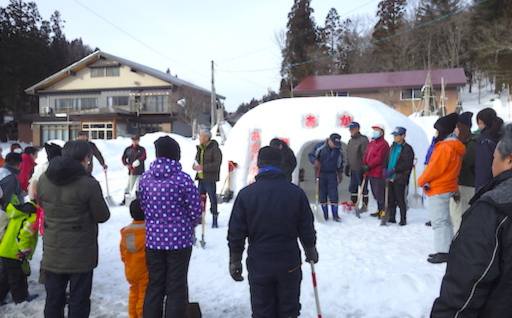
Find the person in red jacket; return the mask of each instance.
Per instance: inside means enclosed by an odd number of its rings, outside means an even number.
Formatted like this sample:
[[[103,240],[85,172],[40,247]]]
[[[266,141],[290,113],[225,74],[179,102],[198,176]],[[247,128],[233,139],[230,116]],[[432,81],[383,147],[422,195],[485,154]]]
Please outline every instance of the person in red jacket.
[[[385,179],[382,174],[384,161],[388,153],[389,145],[383,137],[384,135],[384,127],[381,123],[376,125],[372,126],[373,132],[371,141],[368,145],[363,158],[362,167],[363,171],[370,183],[373,196],[377,202],[378,208],[376,212],[370,215],[377,217],[384,213],[385,207]]]
[[[22,155],[22,162],[20,168],[21,172],[18,176],[23,192],[28,193],[28,189],[29,181],[34,171],[36,165],[35,161],[38,155],[38,149],[31,147],[26,147]]]

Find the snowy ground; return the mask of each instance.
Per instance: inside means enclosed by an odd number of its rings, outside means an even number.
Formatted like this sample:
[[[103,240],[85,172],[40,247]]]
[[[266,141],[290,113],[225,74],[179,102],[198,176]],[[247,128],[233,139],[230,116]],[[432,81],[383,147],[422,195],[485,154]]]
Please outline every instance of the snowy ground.
[[[328,222],[324,224],[315,223],[318,239],[317,243],[320,259],[316,267],[323,317],[428,317],[433,300],[437,297],[446,265],[434,265],[427,262],[427,255],[433,252],[433,231],[423,224],[429,219],[426,209],[410,209],[408,213],[408,225],[403,227],[392,224],[381,228],[378,221],[365,212],[359,220],[354,215],[342,214],[342,223]],[[204,249],[197,247],[193,250],[189,274],[190,300],[200,304],[204,318],[226,317],[231,318],[251,317],[248,280],[239,283],[232,281],[228,271],[227,225],[232,202],[219,205],[220,216],[218,229],[211,229],[211,216],[208,215],[205,239],[207,243]],[[124,276],[124,268],[119,256],[120,229],[131,222],[127,207],[116,207],[111,209],[111,219],[100,227],[99,241],[100,249],[99,265],[94,273],[91,318],[127,317],[127,305],[128,285]],[[100,141],[96,142],[109,164],[109,191],[117,202],[121,201],[128,177],[120,159],[122,150],[130,144],[130,139],[120,138],[114,141]],[[32,261],[32,274],[29,278],[29,289],[31,293],[37,293],[41,296],[32,302],[16,305],[10,303],[0,308],[0,318],[42,317],[45,295],[44,286],[37,284],[39,265],[42,254],[40,243]],[[304,264],[301,297],[302,308],[301,317],[317,317],[309,265]],[[493,94],[483,94],[481,106],[476,103],[477,93],[464,93],[464,108],[476,114],[481,108],[493,106]],[[180,142],[185,171],[191,173],[191,164],[195,152],[193,141],[175,136]],[[143,137],[141,143],[148,151],[148,162],[154,160],[153,141],[162,134],[157,133]],[[94,174],[106,191],[104,175],[96,160]],[[500,104],[502,118],[508,122],[508,109]],[[0,144],[6,155],[9,144]],[[46,159],[42,153],[37,162],[43,163]],[[432,129],[424,124],[428,136]],[[502,104],[506,106],[506,97],[502,98]],[[376,209],[372,201],[370,211]],[[248,276],[244,264],[244,277]],[[196,232],[199,237],[201,232],[199,227]]]

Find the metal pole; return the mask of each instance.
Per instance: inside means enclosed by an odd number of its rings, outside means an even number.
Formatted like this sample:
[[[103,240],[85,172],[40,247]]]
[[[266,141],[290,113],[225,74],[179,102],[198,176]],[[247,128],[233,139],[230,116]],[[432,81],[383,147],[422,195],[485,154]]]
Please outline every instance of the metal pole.
[[[212,59],[211,63],[212,81],[211,79],[212,84],[211,97],[211,120],[210,129],[212,129],[214,125],[215,119],[216,100],[216,96],[214,82],[214,62]]]
[[[322,318],[321,310],[320,305],[318,292],[317,288],[316,271],[315,273],[314,262],[312,261],[308,262],[310,263],[312,272],[312,276],[314,291],[316,304],[317,310],[318,318]]]

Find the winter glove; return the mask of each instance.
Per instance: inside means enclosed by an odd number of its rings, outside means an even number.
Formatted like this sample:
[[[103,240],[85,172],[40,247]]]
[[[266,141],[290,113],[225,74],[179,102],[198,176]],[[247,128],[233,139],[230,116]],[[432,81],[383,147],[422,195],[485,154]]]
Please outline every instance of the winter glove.
[[[315,170],[319,170],[321,168],[321,164],[320,163],[316,158],[313,164]]]
[[[430,189],[430,185],[431,184],[427,183],[423,186],[423,188],[425,191],[429,191]]]
[[[389,179],[395,172],[395,170],[394,169],[390,170],[384,169],[383,170],[382,174],[384,178]]]
[[[350,177],[350,166],[346,165],[345,167],[345,171],[344,171],[346,176],[349,177]]]
[[[244,279],[242,276],[242,272],[243,270],[241,260],[242,262],[242,254],[240,253],[235,253],[231,252],[230,255],[230,259],[229,268],[230,274],[235,281],[243,281]]]
[[[461,194],[459,190],[455,191],[452,195],[453,200],[454,198],[455,203],[459,203],[461,199]]]
[[[306,259],[306,263],[307,261],[308,263],[312,261],[316,264],[318,262],[319,256],[316,247],[305,248]]]
[[[362,168],[363,171],[365,172],[371,169],[369,165],[363,165]]]
[[[19,260],[23,262],[27,260],[27,258],[31,251],[30,249],[25,249],[23,250],[19,250],[17,255],[16,256]]]
[[[23,204],[17,205],[14,207],[18,210],[24,213],[31,214],[36,213],[38,207],[35,201],[30,201]]]
[[[140,166],[140,162],[138,159],[136,160],[132,163],[132,167],[134,168],[138,168],[136,167]]]
[[[341,172],[337,172],[337,177],[338,183],[341,183],[343,178],[343,173]]]

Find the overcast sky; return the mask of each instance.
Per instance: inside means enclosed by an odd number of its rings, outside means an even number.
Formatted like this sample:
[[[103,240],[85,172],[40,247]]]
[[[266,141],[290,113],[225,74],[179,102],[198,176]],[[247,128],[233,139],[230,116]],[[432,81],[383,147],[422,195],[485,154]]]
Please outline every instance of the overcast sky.
[[[249,102],[253,97],[259,99],[270,89],[279,91],[281,56],[275,34],[285,32],[289,13],[294,1],[289,0],[132,0],[35,0],[41,15],[47,21],[57,9],[65,21],[64,32],[68,40],[80,38],[93,49],[98,48],[106,52],[165,72],[169,68],[172,74],[207,89],[211,90],[211,61],[216,62],[215,85],[217,93],[226,97],[225,104],[227,111],[235,111],[241,102]],[[350,0],[311,0],[316,25],[323,26],[329,9],[335,7],[342,20],[349,17],[360,16],[374,17],[379,0],[354,1]],[[7,7],[9,0],[0,0],[0,7]]]

